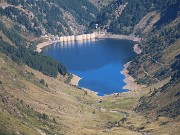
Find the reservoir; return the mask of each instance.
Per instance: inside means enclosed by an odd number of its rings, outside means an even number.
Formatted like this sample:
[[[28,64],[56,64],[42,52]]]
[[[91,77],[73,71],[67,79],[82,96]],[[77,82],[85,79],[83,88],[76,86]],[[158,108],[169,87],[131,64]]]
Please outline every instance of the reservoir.
[[[99,39],[94,41],[72,42],[55,43],[55,44],[43,48],[42,53],[45,55],[50,56],[60,62],[66,66],[68,71],[82,78],[79,82],[78,86],[86,88],[91,90],[97,92],[99,96],[108,95],[114,93],[119,93],[129,91],[122,89],[125,84],[122,80],[126,77],[119,72],[123,70],[123,65],[134,58],[136,54],[133,50],[133,46],[135,43],[131,41],[126,40],[108,39],[103,39],[101,40]]]

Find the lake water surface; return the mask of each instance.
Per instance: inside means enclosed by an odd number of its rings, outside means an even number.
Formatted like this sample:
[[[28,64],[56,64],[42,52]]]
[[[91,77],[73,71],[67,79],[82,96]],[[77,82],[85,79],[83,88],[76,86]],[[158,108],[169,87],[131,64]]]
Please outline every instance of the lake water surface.
[[[124,92],[128,91],[121,88],[126,84],[123,82],[124,76],[120,72],[124,67],[122,66],[136,56],[136,54],[133,50],[133,45],[135,44],[131,41],[124,40],[106,39],[102,39],[104,40],[89,41],[83,42],[57,43],[53,45],[46,47],[41,51],[45,55],[50,56],[59,61],[66,66],[69,72],[75,74],[80,77],[82,78],[79,82],[78,86],[82,87],[98,92],[98,95],[101,96],[110,94],[115,93]]]

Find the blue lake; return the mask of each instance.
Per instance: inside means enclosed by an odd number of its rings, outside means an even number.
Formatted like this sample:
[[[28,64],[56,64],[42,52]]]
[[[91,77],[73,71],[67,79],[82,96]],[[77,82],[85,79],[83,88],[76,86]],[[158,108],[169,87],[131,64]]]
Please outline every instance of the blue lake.
[[[135,44],[131,41],[126,40],[104,39],[102,40],[91,41],[81,42],[60,43],[56,43],[47,47],[46,47],[41,51],[45,55],[50,56],[65,65],[70,73],[72,73],[82,78],[79,82],[78,86],[82,87],[98,92],[98,95],[101,96],[110,94],[115,93],[125,92],[128,91],[121,88],[126,84],[123,82],[124,76],[120,72],[124,67],[122,66],[136,56],[136,54],[133,50],[133,45]]]

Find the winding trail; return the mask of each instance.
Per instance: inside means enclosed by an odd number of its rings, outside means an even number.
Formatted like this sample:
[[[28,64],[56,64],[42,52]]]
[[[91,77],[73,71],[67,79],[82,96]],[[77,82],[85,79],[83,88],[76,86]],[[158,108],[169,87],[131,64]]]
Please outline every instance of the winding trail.
[[[161,81],[153,75],[149,74],[144,68],[142,65],[141,67],[143,71],[146,75],[151,77],[155,79],[159,82]]]
[[[115,113],[121,114],[119,115],[124,115],[124,117],[119,119],[120,120],[115,121],[117,122],[111,123],[112,124],[108,127],[106,127],[108,128],[103,131],[104,132],[105,132],[112,129],[112,128],[116,127],[120,124],[122,124],[126,121],[129,116],[130,115],[126,112],[117,110],[108,110],[104,108],[100,108],[98,109],[104,112]],[[150,132],[151,131],[141,131],[137,130],[129,129],[130,128],[125,126],[122,128],[125,128],[132,131],[137,132],[143,135],[151,135]]]

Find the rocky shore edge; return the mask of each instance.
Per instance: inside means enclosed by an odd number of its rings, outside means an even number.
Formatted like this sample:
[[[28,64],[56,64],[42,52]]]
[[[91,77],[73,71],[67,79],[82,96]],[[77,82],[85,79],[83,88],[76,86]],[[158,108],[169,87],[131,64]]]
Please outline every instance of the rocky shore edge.
[[[129,73],[128,69],[127,69],[131,62],[132,61],[129,62],[125,64],[124,63],[124,68],[120,73],[124,75],[125,77],[125,79],[123,80],[126,84],[127,85],[123,86],[123,90],[124,89],[132,91],[141,89],[141,86],[136,83],[134,78],[133,77],[129,75]]]

